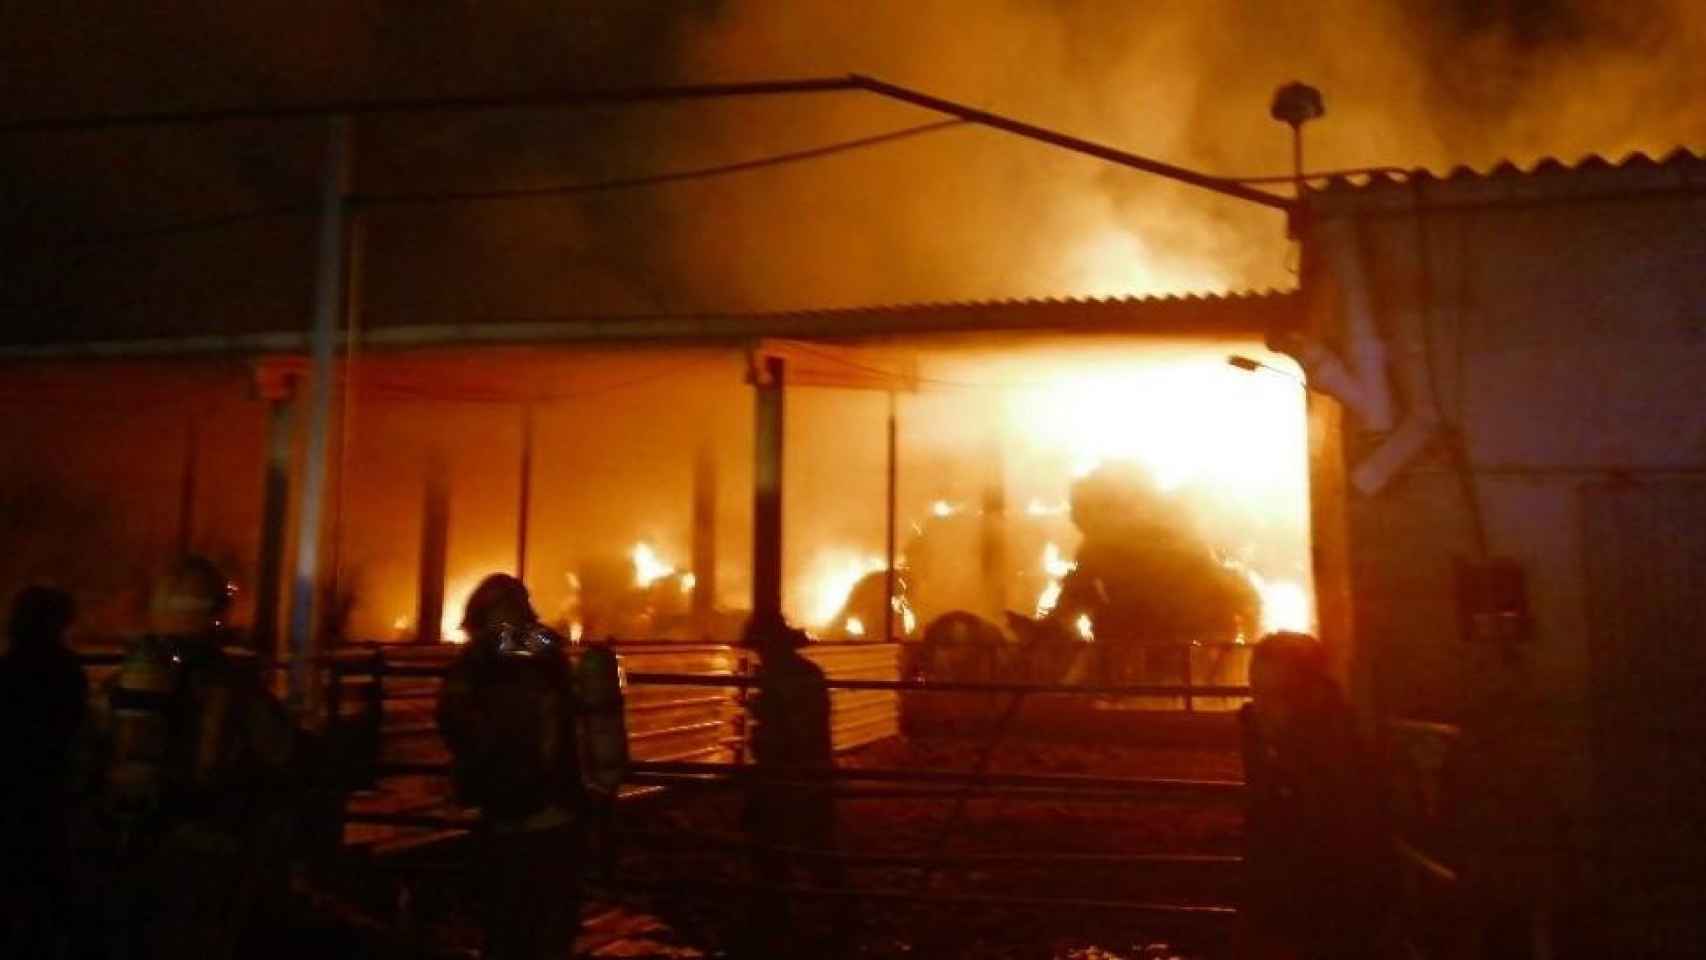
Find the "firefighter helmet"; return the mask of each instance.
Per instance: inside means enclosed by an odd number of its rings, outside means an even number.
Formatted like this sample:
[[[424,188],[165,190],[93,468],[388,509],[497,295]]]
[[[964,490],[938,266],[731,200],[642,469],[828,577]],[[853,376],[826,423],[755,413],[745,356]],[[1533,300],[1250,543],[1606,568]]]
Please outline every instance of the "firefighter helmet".
[[[538,618],[531,604],[528,590],[521,580],[508,574],[494,573],[483,579],[470,594],[467,601],[461,627],[471,639],[488,634],[495,640],[500,632],[518,630],[537,624]]]
[[[202,557],[191,555],[181,559],[155,582],[150,601],[150,617],[155,634],[171,636],[193,636],[207,633],[222,626],[234,593],[234,586],[212,562]]]

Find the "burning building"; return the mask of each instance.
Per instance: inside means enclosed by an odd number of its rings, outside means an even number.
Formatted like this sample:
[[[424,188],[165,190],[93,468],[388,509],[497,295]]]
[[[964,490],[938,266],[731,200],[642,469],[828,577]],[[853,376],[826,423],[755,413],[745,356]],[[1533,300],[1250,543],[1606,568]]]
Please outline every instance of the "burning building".
[[[533,586],[541,609],[573,636],[731,640],[751,603],[754,446],[752,358],[782,356],[788,370],[783,462],[783,609],[825,639],[915,638],[932,619],[962,609],[999,623],[1005,613],[1046,614],[1079,545],[1068,503],[1076,480],[1101,465],[1126,464],[1149,480],[1169,509],[1201,532],[1204,559],[1239,571],[1265,599],[1235,638],[1244,642],[1268,626],[1309,627],[1303,392],[1285,377],[1252,377],[1226,365],[1228,352],[1261,352],[1260,332],[1297,307],[1296,296],[994,303],[725,318],[722,326],[668,343],[599,342],[536,330],[531,346],[442,347],[421,331],[387,329],[340,365],[319,600],[326,629],[351,640],[456,639],[460,599],[484,572],[519,569]],[[28,573],[97,585],[93,631],[131,628],[123,585],[148,562],[185,547],[218,556],[239,572],[245,619],[278,619],[283,605],[260,586],[264,514],[299,510],[300,484],[268,492],[268,459],[290,480],[304,455],[300,364],[263,338],[223,342],[212,356],[183,341],[153,343],[144,359],[137,344],[21,348],[7,397],[19,446],[52,452],[8,476],[17,497],[43,499],[37,508],[12,513],[22,542],[44,544]],[[92,349],[131,354],[91,364],[52,355]],[[891,554],[899,585],[891,617],[883,614]],[[875,608],[859,611],[855,587],[880,588]],[[80,504],[111,504],[106,520]],[[771,331],[794,340],[741,340]]]

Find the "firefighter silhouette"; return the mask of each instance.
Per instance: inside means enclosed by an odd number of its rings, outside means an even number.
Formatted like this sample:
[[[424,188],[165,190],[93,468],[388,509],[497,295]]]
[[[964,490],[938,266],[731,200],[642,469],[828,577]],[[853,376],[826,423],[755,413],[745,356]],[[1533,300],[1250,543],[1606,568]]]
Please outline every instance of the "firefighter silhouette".
[[[0,776],[0,857],[5,863],[6,882],[0,907],[0,939],[17,956],[48,955],[59,946],[70,915],[66,905],[70,894],[71,862],[67,814],[74,795],[73,750],[86,713],[87,682],[80,663],[64,645],[64,634],[73,620],[74,606],[70,595],[54,588],[32,587],[19,592],[8,625],[8,648],[0,663]]]
[[[1347,704],[1331,675],[1321,644],[1309,635],[1281,632],[1267,635],[1256,646],[1249,675],[1253,702],[1243,710],[1245,766],[1249,789],[1245,837],[1253,890],[1248,910],[1252,933],[1284,943],[1301,955],[1328,958],[1375,956],[1381,922],[1391,889],[1377,772]]]
[[[224,618],[232,594],[227,580],[213,564],[194,556],[178,563],[156,583],[150,603],[150,633],[133,643],[96,704],[107,752],[101,806],[113,833],[113,951],[122,956],[224,958],[232,955],[258,904],[273,898],[285,875],[289,848],[296,732],[282,706],[267,690],[259,669],[228,654]]]
[[[785,956],[804,946],[790,943],[798,936],[791,899],[786,889],[801,872],[821,886],[835,889],[844,886],[844,871],[838,855],[835,801],[828,773],[834,766],[830,700],[824,671],[799,652],[809,642],[805,633],[778,619],[754,619],[748,626],[742,642],[761,656],[757,694],[748,704],[753,723],[750,744],[757,770],[744,813],[744,824],[753,848],[753,864],[759,890],[753,904],[752,931],[761,941],[754,952]],[[838,909],[832,919],[831,942],[812,946],[831,949],[845,938],[848,916]]]
[[[486,577],[469,596],[462,625],[469,639],[446,676],[437,711],[439,727],[451,751],[454,785],[460,802],[479,808],[486,955],[499,960],[565,957],[572,948],[580,923],[579,876],[584,792],[578,746],[575,682],[563,638],[540,624],[523,582],[502,573]]]

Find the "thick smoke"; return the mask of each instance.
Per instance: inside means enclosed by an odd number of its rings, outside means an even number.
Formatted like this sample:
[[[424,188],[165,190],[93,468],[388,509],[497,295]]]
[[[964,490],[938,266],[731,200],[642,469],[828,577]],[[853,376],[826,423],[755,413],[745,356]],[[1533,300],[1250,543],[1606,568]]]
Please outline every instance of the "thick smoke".
[[[1695,66],[1706,51],[1706,8],[1684,1],[1657,3],[1423,0],[1257,4],[1233,0],[1131,3],[1076,0],[1061,3],[791,4],[731,3],[694,45],[690,73],[712,75],[828,73],[856,70],[1208,172],[1243,175],[1289,172],[1289,135],[1266,112],[1273,88],[1298,77],[1324,89],[1330,114],[1308,130],[1308,165],[1314,169],[1385,165],[1446,167],[1647,150],[1706,143],[1706,77]],[[765,181],[741,191],[684,192],[684,271],[705,280],[703,295],[746,303],[896,301],[950,297],[1127,293],[1290,285],[1282,227],[1275,215],[1193,189],[970,128]],[[760,150],[905,122],[918,114],[852,99],[791,105],[769,126],[731,120],[715,130],[733,151]],[[788,290],[781,277],[810,278]]]
[[[191,5],[157,9],[105,2],[73,19],[48,6],[14,13],[0,35],[0,109],[11,115],[469,93],[861,72],[1208,172],[1244,175],[1288,172],[1288,132],[1266,116],[1274,86],[1301,78],[1324,89],[1330,114],[1307,132],[1310,167],[1476,165],[1706,144],[1706,8],[1692,0],[1328,0],[1270,5],[1237,0],[940,0],[922,3],[730,0],[715,5],[506,2],[416,8],[331,5],[318,16],[293,7],[210,14]],[[562,316],[566,314],[767,309],[942,299],[1146,293],[1291,285],[1281,222],[1271,212],[987,130],[962,127],[858,153],[728,178],[559,200],[379,211],[372,216],[363,295],[370,324]],[[235,315],[266,329],[296,323],[307,309],[313,227],[299,218],[67,255],[57,240],[311,198],[320,136],[313,123],[11,140],[0,146],[0,229],[11,237],[13,314],[47,304],[56,329],[98,328],[113,314],[198,327]],[[936,119],[915,110],[851,94],[601,111],[528,112],[365,122],[359,141],[359,184],[368,191],[522,187],[679,169],[807,147]]]

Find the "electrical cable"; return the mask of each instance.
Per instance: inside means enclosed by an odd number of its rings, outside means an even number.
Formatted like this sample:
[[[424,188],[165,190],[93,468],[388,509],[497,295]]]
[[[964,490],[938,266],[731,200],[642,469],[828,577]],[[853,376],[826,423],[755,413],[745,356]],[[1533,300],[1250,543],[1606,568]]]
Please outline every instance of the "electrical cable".
[[[1370,176],[1377,174],[1393,174],[1406,176],[1414,173],[1411,169],[1393,166],[1370,166],[1368,167],[1342,168],[1316,171],[1306,171],[1300,174],[1277,174],[1253,176],[1221,177],[1225,181],[1243,184],[1255,185],[1283,183],[1288,184],[1303,181],[1332,179],[1337,177]]]
[[[1433,290],[1434,274],[1430,252],[1431,235],[1428,230],[1428,215],[1420,181],[1412,181],[1411,186],[1415,209],[1415,223],[1420,293],[1420,308],[1423,361],[1429,394],[1439,418],[1447,448],[1446,455],[1460,484],[1460,492],[1471,526],[1471,532],[1478,558],[1485,561],[1489,552],[1485,518],[1460,419],[1448,417],[1443,405],[1438,378],[1433,331]],[[1460,338],[1462,321],[1460,315],[1458,321]]]
[[[314,208],[309,203],[235,211],[206,217],[131,230],[75,235],[66,238],[61,245],[71,249],[126,244],[134,242],[170,238],[229,227],[262,220],[310,213]],[[51,237],[36,237],[39,242],[53,243]]]
[[[964,120],[954,119],[924,124],[820,146],[707,167],[640,176],[531,188],[391,194],[354,194],[348,200],[357,207],[464,202],[560,196],[609,191],[712,178],[818,159],[843,153],[878,146],[966,124]],[[71,248],[122,244],[192,234],[273,218],[310,213],[316,209],[313,204],[303,203],[234,211],[207,217],[127,231],[67,237],[61,245]]]
[[[350,199],[352,203],[367,207],[537,198],[601,192],[713,178],[811,160],[894,142],[967,124],[965,120],[953,119],[908,127],[870,136],[837,142],[821,146],[718,165],[657,174],[530,188],[383,194],[357,194]]]

